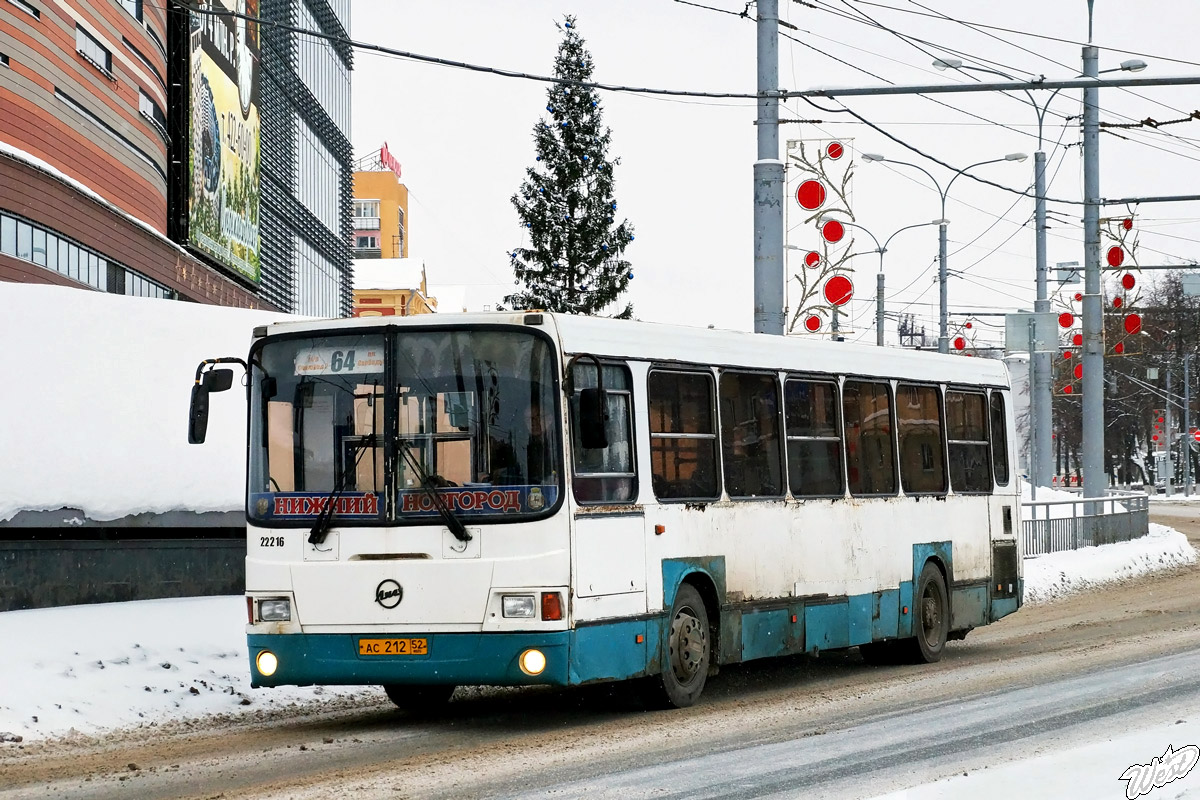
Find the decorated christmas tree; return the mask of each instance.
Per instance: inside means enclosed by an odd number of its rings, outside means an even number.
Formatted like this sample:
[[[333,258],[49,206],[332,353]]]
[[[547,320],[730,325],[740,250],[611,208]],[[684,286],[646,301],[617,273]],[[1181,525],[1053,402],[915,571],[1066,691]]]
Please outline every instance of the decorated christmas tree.
[[[553,70],[556,81],[547,92],[546,115],[535,125],[533,136],[537,158],[512,200],[526,234],[527,246],[516,248],[509,255],[520,290],[504,299],[509,307],[593,315],[613,310],[634,276],[629,262],[622,257],[626,247],[634,239],[632,226],[625,220],[617,221],[613,168],[620,160],[607,158],[611,131],[602,124],[602,106],[595,90],[578,84],[592,81],[593,60],[577,30],[574,17],[567,16],[559,28],[563,35]],[[632,314],[632,305],[627,303],[612,316],[628,319]]]

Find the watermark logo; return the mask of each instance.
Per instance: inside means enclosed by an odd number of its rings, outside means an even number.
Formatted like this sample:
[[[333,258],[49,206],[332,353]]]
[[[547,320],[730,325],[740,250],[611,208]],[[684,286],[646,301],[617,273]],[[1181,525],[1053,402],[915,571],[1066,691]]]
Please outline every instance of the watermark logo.
[[[1132,800],[1149,793],[1154,789],[1163,787],[1172,781],[1185,777],[1200,760],[1200,747],[1193,745],[1187,745],[1175,750],[1169,744],[1163,755],[1152,758],[1148,764],[1134,764],[1127,768],[1118,779],[1128,781],[1125,794],[1127,800]]]

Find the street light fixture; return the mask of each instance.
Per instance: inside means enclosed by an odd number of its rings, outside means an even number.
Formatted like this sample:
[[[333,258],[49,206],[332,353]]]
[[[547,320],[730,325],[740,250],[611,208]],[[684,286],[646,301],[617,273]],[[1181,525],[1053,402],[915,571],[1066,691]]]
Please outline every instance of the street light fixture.
[[[884,313],[885,279],[883,267],[883,257],[892,239],[903,231],[925,226],[942,224],[945,220],[934,220],[930,222],[914,224],[900,228],[889,236],[882,246],[870,230],[858,223],[838,219],[840,224],[858,229],[869,235],[876,246],[875,251],[864,251],[879,253],[879,269],[877,275],[876,315],[876,344],[880,347],[884,346]],[[822,224],[827,221],[837,219],[833,214],[826,212],[818,216],[818,224]],[[847,257],[851,258],[864,253],[858,253]]]
[[[882,155],[873,153],[863,153],[861,159],[868,162],[884,162],[911,167],[925,174],[932,182],[941,199],[941,215],[938,221],[939,227],[939,329],[938,352],[945,354],[949,353],[947,280],[948,276],[947,232],[949,221],[946,216],[946,203],[949,190],[957,178],[978,166],[1009,161],[1024,161],[1028,156],[1023,153],[1011,153],[1000,158],[991,159],[975,163],[956,171],[944,188],[930,172],[917,164],[889,159]]]

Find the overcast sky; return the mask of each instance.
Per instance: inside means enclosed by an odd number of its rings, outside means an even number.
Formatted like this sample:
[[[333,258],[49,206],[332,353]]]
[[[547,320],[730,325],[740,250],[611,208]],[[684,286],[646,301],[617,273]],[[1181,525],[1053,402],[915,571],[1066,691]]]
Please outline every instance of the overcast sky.
[[[499,298],[514,287],[505,253],[525,241],[510,199],[533,160],[532,128],[545,112],[546,84],[467,71],[359,51],[355,54],[353,142],[359,156],[387,141],[410,189],[410,253],[426,261],[430,283],[471,283],[483,297]],[[752,165],[757,154],[751,101],[678,99],[603,92],[604,121],[611,129],[618,203],[638,235],[626,253],[635,269],[630,296],[641,319],[750,330],[753,325]],[[354,39],[446,59],[549,75],[560,37],[553,22],[573,13],[596,63],[595,79],[604,83],[710,92],[754,92],[756,27],[751,20],[670,0],[461,0],[444,3],[360,0],[353,5]],[[1087,39],[1086,0],[984,2],[815,0],[816,7],[780,0],[781,17],[798,27],[780,42],[780,85],[787,89],[881,85],[881,81],[849,65],[902,85],[971,80],[930,66],[935,57],[956,57],[1021,77],[1070,78],[1080,71],[1080,43]],[[1032,306],[1034,270],[1033,201],[962,177],[952,185],[948,207],[951,271],[966,271],[949,282],[951,309],[1007,310]],[[1036,113],[1021,95],[963,94],[921,98],[847,98],[846,104],[891,135],[957,168],[1011,153],[1037,150]],[[781,126],[781,140],[840,138],[854,148],[854,214],[882,241],[899,228],[940,217],[940,201],[927,178],[915,170],[859,160],[864,151],[921,164],[944,185],[953,173],[843,114],[825,113],[794,99],[781,111],[784,118],[820,119],[822,123]],[[1151,63],[1143,76],[1200,75],[1194,42],[1200,11],[1195,0],[1096,0],[1095,41],[1103,70],[1137,56]],[[1107,198],[1195,193],[1200,172],[1200,121],[1101,136],[1101,193]],[[934,226],[898,235],[885,256],[887,311],[915,313],[935,338],[937,230]],[[1193,203],[1142,205],[1138,221],[1142,264],[1175,263],[1200,257],[1200,209]],[[1053,100],[1045,123],[1051,197],[1078,201],[1082,182],[1078,122],[1080,91],[1069,89]],[[1200,88],[1183,87],[1101,91],[1102,122],[1184,118],[1200,106]],[[876,255],[854,259],[853,337],[873,342]],[[1082,261],[1080,206],[1051,205],[1066,214],[1051,226],[1048,262]],[[981,166],[976,174],[1020,190],[1032,183],[1033,159]],[[999,30],[982,32],[929,16],[925,8],[963,20],[1069,40],[1063,43]],[[978,344],[999,339],[987,326],[998,318],[977,318]],[[855,17],[867,13],[886,28],[929,43],[918,45]],[[705,0],[704,5],[740,13],[743,3]],[[855,251],[872,247],[862,237]]]

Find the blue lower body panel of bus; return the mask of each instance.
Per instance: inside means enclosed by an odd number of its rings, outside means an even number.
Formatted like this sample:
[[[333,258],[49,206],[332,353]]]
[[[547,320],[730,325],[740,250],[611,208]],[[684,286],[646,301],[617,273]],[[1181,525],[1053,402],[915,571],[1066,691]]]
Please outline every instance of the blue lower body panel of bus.
[[[431,633],[418,636],[427,641],[427,653],[420,655],[359,655],[359,640],[388,638],[378,634],[248,634],[248,643],[252,686],[331,684],[358,685],[399,683],[408,684],[501,685],[567,684],[570,631],[537,633]],[[533,647],[545,655],[546,667],[538,676],[531,676],[523,672],[518,662],[521,653]],[[276,656],[278,667],[272,675],[264,676],[255,663],[264,650]]]

